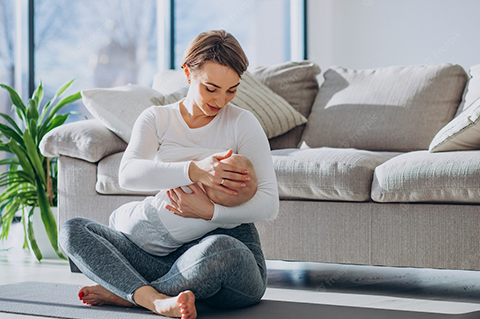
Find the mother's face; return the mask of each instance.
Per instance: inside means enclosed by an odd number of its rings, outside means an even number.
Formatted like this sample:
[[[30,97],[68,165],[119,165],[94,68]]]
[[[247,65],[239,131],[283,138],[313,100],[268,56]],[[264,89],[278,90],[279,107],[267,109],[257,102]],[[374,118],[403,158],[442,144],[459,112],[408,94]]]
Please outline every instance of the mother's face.
[[[185,73],[190,82],[190,88],[188,94],[189,98],[193,100],[195,105],[207,116],[214,116],[229,102],[234,98],[240,81],[238,74],[232,68],[213,62],[206,62],[201,69],[191,72],[187,65],[184,67]]]

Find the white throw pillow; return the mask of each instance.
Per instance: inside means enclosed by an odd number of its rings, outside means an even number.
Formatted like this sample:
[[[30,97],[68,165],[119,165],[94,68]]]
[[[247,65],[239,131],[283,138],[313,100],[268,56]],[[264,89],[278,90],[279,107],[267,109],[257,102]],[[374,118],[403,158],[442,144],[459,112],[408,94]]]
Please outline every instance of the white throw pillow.
[[[469,71],[470,78],[465,88],[463,97],[459,107],[458,108],[456,115],[458,115],[462,112],[468,107],[476,100],[480,97],[480,64],[471,67]]]
[[[168,95],[164,95],[157,91],[150,88],[136,85],[128,85],[111,88],[103,89],[91,89],[82,91],[83,102],[88,111],[106,127],[128,143],[131,135],[134,123],[140,114],[147,108],[153,105],[164,105],[174,103],[182,98],[186,95],[187,88],[178,91]]]
[[[480,149],[480,98],[479,98],[469,106],[466,109],[439,131],[433,139],[429,147],[430,152],[469,150]]]

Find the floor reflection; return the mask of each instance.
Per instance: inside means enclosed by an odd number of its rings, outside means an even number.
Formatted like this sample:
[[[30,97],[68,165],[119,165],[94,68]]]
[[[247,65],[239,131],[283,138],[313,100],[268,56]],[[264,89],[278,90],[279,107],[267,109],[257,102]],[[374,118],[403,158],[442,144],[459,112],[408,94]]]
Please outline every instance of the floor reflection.
[[[409,298],[416,298],[476,303],[480,303],[480,271],[471,271],[428,269],[406,268],[335,264],[290,262],[276,261],[267,261],[268,273],[268,286],[272,288],[297,289],[324,292],[340,292],[362,294],[383,295]]]

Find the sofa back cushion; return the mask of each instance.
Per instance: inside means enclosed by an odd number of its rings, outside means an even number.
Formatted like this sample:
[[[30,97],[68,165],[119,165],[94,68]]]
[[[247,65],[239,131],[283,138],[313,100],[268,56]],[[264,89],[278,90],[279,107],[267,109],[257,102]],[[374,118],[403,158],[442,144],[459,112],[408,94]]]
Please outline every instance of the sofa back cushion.
[[[304,116],[308,117],[319,88],[317,77],[321,70],[318,65],[310,61],[301,61],[297,62],[287,62],[269,66],[261,66],[249,69],[252,75],[263,84],[282,97],[296,110]],[[306,125],[301,125],[282,135],[270,140],[271,149],[289,148],[293,148],[297,147],[304,129]]]
[[[430,143],[435,134],[453,118],[460,103],[468,75],[460,65],[445,64],[412,66],[402,67],[398,66],[374,69],[357,70],[333,67],[324,74],[325,81],[320,88],[302,138],[311,147],[323,147],[354,148],[377,151],[407,151],[428,149]]]

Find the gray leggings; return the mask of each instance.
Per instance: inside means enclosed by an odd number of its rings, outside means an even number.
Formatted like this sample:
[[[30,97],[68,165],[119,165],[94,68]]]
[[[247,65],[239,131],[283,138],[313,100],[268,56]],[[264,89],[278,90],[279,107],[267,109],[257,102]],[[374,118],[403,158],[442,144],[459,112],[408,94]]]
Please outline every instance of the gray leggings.
[[[214,307],[231,308],[248,306],[259,302],[266,289],[266,266],[257,231],[253,224],[244,224],[232,229],[217,229],[199,239],[184,245],[169,255],[160,257],[148,254],[133,243],[121,233],[100,223],[84,218],[77,218],[68,219],[63,225],[60,234],[60,243],[71,259],[86,276],[120,297],[133,303],[133,293],[141,286],[150,285],[163,295],[174,296],[185,290],[191,290],[197,299],[201,299]]]

